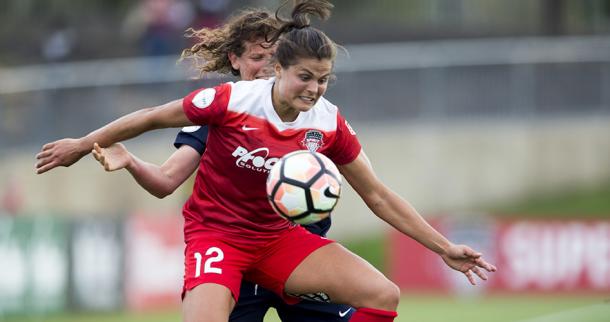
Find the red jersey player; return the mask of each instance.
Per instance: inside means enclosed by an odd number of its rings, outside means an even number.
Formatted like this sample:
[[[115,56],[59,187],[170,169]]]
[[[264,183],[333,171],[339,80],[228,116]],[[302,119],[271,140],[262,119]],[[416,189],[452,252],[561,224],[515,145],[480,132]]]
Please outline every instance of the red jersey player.
[[[265,36],[272,30],[279,28],[279,22],[267,10],[253,9],[242,11],[232,17],[222,26],[211,29],[189,30],[188,37],[196,38],[197,42],[190,48],[183,51],[182,59],[195,59],[197,68],[203,73],[210,72],[230,73],[244,80],[265,79],[270,77],[273,72],[271,62],[275,48],[265,42]],[[161,166],[145,162],[129,153],[123,145],[118,143],[106,148],[96,147],[93,154],[107,172],[126,168],[138,183],[153,195],[162,198],[172,193],[180,185],[197,169],[207,145],[208,126],[189,126],[179,132],[174,143],[177,149]],[[328,303],[324,294],[308,294],[303,296],[309,300],[293,305],[286,304],[278,295],[244,279],[241,285],[238,300],[229,317],[229,322],[262,322],[269,308],[273,307],[282,321],[289,322],[342,322],[349,321],[353,309],[347,305]],[[331,226],[331,217],[303,227],[313,233],[324,236]],[[313,149],[319,141],[313,137],[310,140]]]
[[[336,53],[336,46],[324,33],[309,25],[308,14],[315,14],[326,19],[332,6],[325,1],[299,1],[292,13],[292,20],[286,22],[271,42],[277,42],[275,72],[275,79],[233,83],[195,91],[183,99],[132,113],[80,139],[67,139],[45,145],[39,155],[38,172],[42,173],[57,166],[72,164],[93,148],[95,141],[104,146],[130,138],[152,129],[199,124],[209,124],[208,150],[215,152],[203,156],[200,171],[208,172],[197,176],[195,190],[184,208],[186,249],[185,294],[183,310],[184,321],[226,321],[238,295],[240,281],[244,278],[258,283],[278,293],[288,302],[296,301],[287,293],[302,293],[325,292],[334,301],[358,308],[349,321],[393,321],[399,300],[399,291],[395,285],[370,265],[338,244],[284,221],[274,214],[266,200],[265,189],[265,174],[276,158],[288,152],[305,148],[300,145],[308,131],[316,131],[316,137],[323,137],[315,147],[334,161],[343,175],[374,213],[394,227],[440,255],[447,265],[463,273],[474,284],[473,273],[483,279],[487,278],[483,270],[496,271],[478,253],[466,246],[453,244],[431,227],[412,206],[389,189],[376,177],[352,130],[343,119],[335,106],[322,97],[327,87]]]

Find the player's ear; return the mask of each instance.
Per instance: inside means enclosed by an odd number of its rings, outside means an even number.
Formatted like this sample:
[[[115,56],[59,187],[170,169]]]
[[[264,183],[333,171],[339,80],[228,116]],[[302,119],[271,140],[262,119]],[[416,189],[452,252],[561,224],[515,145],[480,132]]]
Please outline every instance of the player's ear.
[[[279,63],[275,63],[274,66],[275,77],[278,79],[282,78],[281,77],[282,70],[282,66]]]
[[[238,59],[239,57],[233,52],[229,52],[228,55],[229,60],[233,69],[238,70],[239,70],[239,64]]]

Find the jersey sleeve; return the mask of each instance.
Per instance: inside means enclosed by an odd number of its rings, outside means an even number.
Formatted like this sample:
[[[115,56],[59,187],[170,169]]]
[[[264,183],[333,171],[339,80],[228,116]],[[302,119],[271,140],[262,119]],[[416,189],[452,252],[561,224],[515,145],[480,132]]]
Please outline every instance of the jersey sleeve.
[[[341,115],[337,113],[337,127],[336,138],[331,150],[329,157],[336,165],[343,165],[352,162],[357,158],[361,150],[361,145],[354,131],[349,124]]]
[[[208,134],[208,126],[192,126],[184,128],[178,133],[174,143],[175,148],[180,148],[183,144],[191,147],[197,151],[201,156],[204,152],[206,147],[207,138]]]
[[[196,90],[184,97],[182,103],[184,112],[188,119],[195,124],[202,125],[220,125],[226,114],[231,93],[231,83],[226,83],[215,87],[200,89]]]

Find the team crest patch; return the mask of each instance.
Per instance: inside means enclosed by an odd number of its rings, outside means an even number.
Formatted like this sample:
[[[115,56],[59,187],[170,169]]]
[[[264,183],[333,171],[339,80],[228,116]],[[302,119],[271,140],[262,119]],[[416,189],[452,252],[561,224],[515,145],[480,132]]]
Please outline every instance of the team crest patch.
[[[315,152],[324,144],[322,132],[315,130],[308,130],[305,134],[305,135],[302,141],[301,140],[301,145],[305,147],[311,152]]]

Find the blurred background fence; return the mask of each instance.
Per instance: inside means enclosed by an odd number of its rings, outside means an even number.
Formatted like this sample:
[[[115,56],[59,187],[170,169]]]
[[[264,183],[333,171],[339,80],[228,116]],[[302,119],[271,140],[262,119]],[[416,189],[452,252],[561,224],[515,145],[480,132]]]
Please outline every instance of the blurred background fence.
[[[487,119],[520,121],[570,116],[610,115],[610,36],[556,38],[517,38],[486,40],[425,41],[405,43],[385,43],[347,46],[347,51],[338,60],[336,68],[337,80],[331,87],[327,96],[342,107],[343,113],[353,122],[448,122]],[[175,56],[162,57],[118,59],[9,68],[2,69],[0,75],[0,101],[2,121],[0,149],[29,145],[38,145],[49,138],[80,135],[136,108],[160,103],[183,96],[191,89],[212,85],[225,80],[216,75],[197,81],[185,81],[194,74],[189,72],[185,62],[177,66]]]
[[[337,78],[326,95],[339,106],[358,131],[381,176],[425,211],[470,207],[540,192],[560,191],[568,185],[573,188],[594,186],[605,182],[609,178],[610,114],[610,38],[604,36],[428,41],[350,45],[336,63]],[[230,79],[212,75],[200,80],[187,80],[193,76],[186,63],[177,65],[175,55],[39,65],[3,69],[0,75],[1,150],[4,157],[2,173],[8,191],[16,173],[20,173],[42,143],[58,138],[80,136],[126,113],[181,97],[198,87],[210,86]],[[69,213],[98,212],[102,210],[125,211],[134,208],[151,207],[149,197],[123,176],[121,182],[127,191],[111,201],[106,192],[117,183],[113,177],[80,163],[60,176],[53,173],[37,178],[22,176],[18,180],[25,195],[37,195],[24,201],[23,210],[33,212],[49,208]],[[171,143],[176,129],[152,132],[136,140],[132,147],[145,158],[161,161],[171,153]],[[358,200],[345,212],[362,214],[362,229],[369,227],[370,218]],[[186,194],[177,194],[163,203],[168,208],[178,208]],[[395,173],[400,173],[426,187],[399,180]],[[99,184],[90,186],[91,179]]]

